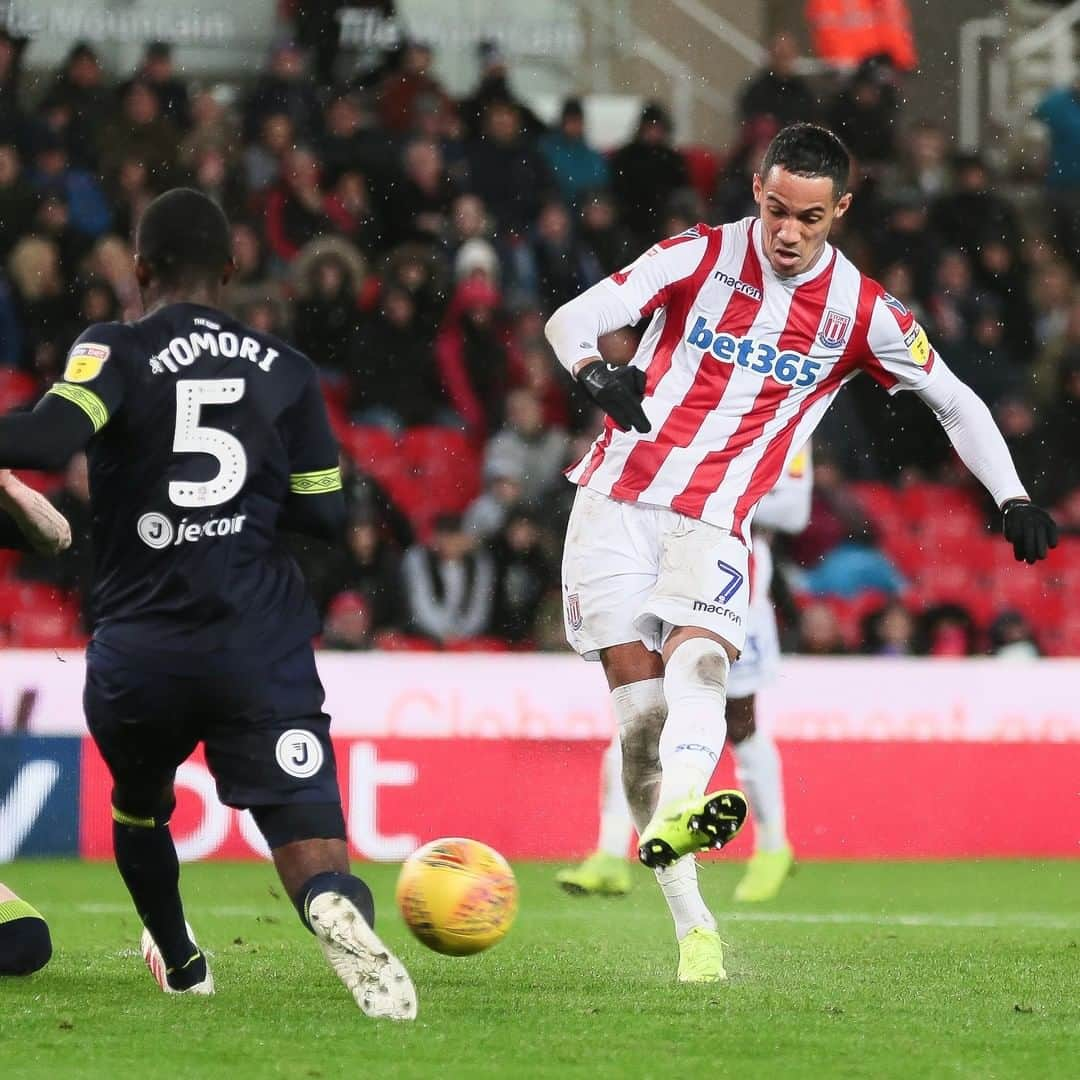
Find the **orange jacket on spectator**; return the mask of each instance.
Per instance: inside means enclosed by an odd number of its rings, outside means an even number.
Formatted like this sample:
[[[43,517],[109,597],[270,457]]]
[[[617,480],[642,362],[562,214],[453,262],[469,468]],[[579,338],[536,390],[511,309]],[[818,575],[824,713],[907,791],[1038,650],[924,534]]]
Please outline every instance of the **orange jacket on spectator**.
[[[881,53],[887,54],[899,70],[910,71],[917,66],[918,60],[911,28],[911,16],[906,0],[807,0],[806,17],[811,33],[813,49],[817,56],[836,67],[853,68],[866,58]]]

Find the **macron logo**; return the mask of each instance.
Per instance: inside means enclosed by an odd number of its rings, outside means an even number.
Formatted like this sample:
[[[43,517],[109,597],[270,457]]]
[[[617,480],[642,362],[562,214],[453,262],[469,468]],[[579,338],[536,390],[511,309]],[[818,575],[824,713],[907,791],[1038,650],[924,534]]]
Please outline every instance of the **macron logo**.
[[[713,273],[714,279],[719,281],[731,288],[732,290],[760,302],[763,298],[762,291],[756,287],[742,281],[722,271],[718,270]]]

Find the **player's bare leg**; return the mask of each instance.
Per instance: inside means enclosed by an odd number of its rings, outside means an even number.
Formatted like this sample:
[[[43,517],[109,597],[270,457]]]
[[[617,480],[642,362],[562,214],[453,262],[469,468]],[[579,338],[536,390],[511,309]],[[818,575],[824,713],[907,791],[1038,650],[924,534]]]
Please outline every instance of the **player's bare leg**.
[[[372,1017],[399,1020],[416,1019],[418,995],[405,967],[374,932],[374,902],[369,886],[350,872],[346,840],[318,837],[273,843],[289,830],[289,818],[296,808],[255,808],[255,818],[271,843],[275,867],[304,924],[314,933],[328,962],[364,1013]],[[340,807],[327,807],[327,821],[340,816]]]
[[[736,765],[736,774],[747,795],[754,816],[755,851],[733,897],[739,902],[758,902],[774,898],[793,867],[793,855],[786,833],[786,818],[780,759],[776,745],[770,734],[756,728],[755,695],[728,699],[727,713],[728,735]]]

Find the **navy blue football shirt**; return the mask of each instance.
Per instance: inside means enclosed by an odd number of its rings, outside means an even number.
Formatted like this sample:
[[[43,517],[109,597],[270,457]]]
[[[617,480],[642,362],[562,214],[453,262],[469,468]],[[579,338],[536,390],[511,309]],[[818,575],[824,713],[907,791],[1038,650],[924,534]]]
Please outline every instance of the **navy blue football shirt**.
[[[338,454],[312,362],[284,342],[255,331],[216,309],[188,303],[169,304],[134,322],[96,324],[81,334],[69,353],[63,379],[49,390],[82,409],[96,432],[88,445],[95,575],[92,606],[96,616],[94,639],[121,649],[192,653],[240,650],[284,652],[318,631],[317,617],[299,568],[277,538],[291,501],[341,491]]]

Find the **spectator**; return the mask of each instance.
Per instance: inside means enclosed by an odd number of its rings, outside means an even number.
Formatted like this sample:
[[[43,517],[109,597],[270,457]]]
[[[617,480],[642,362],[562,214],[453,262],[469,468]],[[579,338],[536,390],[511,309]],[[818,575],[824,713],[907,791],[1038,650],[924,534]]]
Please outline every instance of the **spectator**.
[[[1035,111],[1034,116],[1047,126],[1049,137],[1049,164],[1045,180],[1051,219],[1051,231],[1063,256],[1071,260],[1075,269],[1080,269],[1080,167],[1080,79],[1071,86],[1053,90],[1042,99]]]
[[[225,155],[230,164],[238,159],[242,148],[238,122],[229,105],[231,96],[229,91],[223,88],[206,88],[196,94],[191,105],[191,126],[182,139],[180,145],[178,159],[180,165],[189,169],[201,151],[210,148],[215,148]]]
[[[513,103],[495,99],[485,108],[482,136],[469,145],[468,154],[471,187],[489,209],[500,229],[524,235],[535,220],[542,201],[553,189],[553,183],[544,160],[522,133],[519,112]]]
[[[68,207],[68,216],[74,229],[91,238],[98,237],[107,231],[111,224],[111,214],[102,188],[91,172],[70,165],[63,143],[51,133],[44,131],[37,138],[35,152],[35,167],[29,177],[30,184],[39,197],[54,196],[62,200]]]
[[[38,197],[23,175],[22,162],[17,148],[10,143],[0,144],[0,260],[5,260],[13,247],[25,230],[27,221],[33,217],[38,204]],[[4,37],[0,35],[0,43]]]
[[[584,247],[593,255],[602,274],[608,275],[627,266],[638,254],[633,234],[619,221],[614,201],[608,191],[594,191],[584,199],[580,211],[579,237]]]
[[[794,122],[816,120],[818,103],[807,81],[794,71],[800,55],[798,45],[792,34],[781,32],[770,39],[767,65],[747,84],[740,94],[738,104],[739,119],[744,125],[766,117],[779,128]]]
[[[456,282],[479,280],[496,289],[500,283],[501,269],[499,258],[495,248],[490,242],[480,239],[471,239],[460,246],[454,260],[454,278]]]
[[[511,512],[492,546],[494,566],[494,600],[491,630],[494,635],[513,644],[526,643],[532,636],[542,602],[550,590],[553,573],[551,564],[544,550],[543,535],[536,517],[528,511],[518,509]]]
[[[120,306],[120,319],[127,321],[143,315],[142,302],[133,268],[133,253],[129,244],[115,236],[106,236],[99,239],[88,257],[85,268],[86,272],[101,278],[107,282],[115,295]]]
[[[801,613],[799,629],[799,652],[819,656],[842,655],[847,652],[840,625],[834,612],[828,605],[822,602],[814,602],[806,606]]]
[[[453,185],[446,173],[439,146],[432,140],[416,139],[409,143],[403,155],[403,177],[394,185],[389,201],[388,219],[394,226],[393,235],[398,242],[413,240],[434,243],[443,235],[446,229],[455,193]]]
[[[107,188],[113,220],[112,231],[130,240],[134,240],[135,226],[144,209],[158,192],[151,188],[149,172],[143,161],[134,156],[123,159]]]
[[[1068,323],[1069,309],[1073,299],[1074,279],[1068,264],[1060,260],[1055,260],[1046,264],[1033,282],[1031,296],[1034,307],[1034,336],[1036,345],[1042,347],[1062,336]]]
[[[948,160],[948,136],[940,125],[927,121],[922,121],[910,126],[901,142],[900,160],[889,177],[888,190],[914,190],[927,202],[939,197],[948,198],[952,187],[952,175]]]
[[[1048,341],[1037,356],[1031,372],[1029,388],[1033,401],[1041,411],[1053,403],[1059,386],[1062,366],[1073,356],[1080,356],[1080,294],[1070,302],[1063,330]]]
[[[478,547],[463,529],[460,515],[444,514],[435,519],[430,544],[412,546],[403,558],[403,579],[411,630],[443,643],[480,636],[488,630],[493,604],[494,568],[490,555]]]
[[[18,576],[26,580],[42,582],[78,598],[84,628],[89,630],[93,624],[91,588],[93,583],[93,557],[91,543],[91,522],[88,469],[86,455],[80,451],[71,458],[65,470],[62,489],[50,496],[50,501],[71,525],[72,545],[56,556],[47,557],[32,553],[23,556],[18,567]]]
[[[957,604],[948,603],[936,605],[923,612],[920,622],[918,654],[939,657],[962,657],[974,654],[977,635],[977,629],[973,618],[967,609]]]
[[[518,350],[521,362],[522,387],[533,395],[539,404],[543,429],[557,428],[565,432],[570,424],[570,408],[569,395],[581,392],[576,383],[561,366],[555,358],[543,336],[521,342]],[[566,450],[564,445],[563,456],[565,460]]]
[[[56,244],[40,237],[28,236],[17,243],[9,256],[8,269],[15,292],[19,322],[23,330],[23,350],[21,361],[23,367],[46,378],[55,378],[59,373],[60,357],[66,352],[73,319],[72,303],[66,291],[61,273],[60,256]]]
[[[304,140],[317,139],[321,133],[322,112],[316,88],[307,77],[307,62],[303,51],[296,43],[286,41],[276,46],[272,52],[269,71],[259,76],[245,109],[244,122],[244,137],[251,142],[262,129],[267,116],[283,113],[288,118],[297,138]]]
[[[385,286],[398,285],[407,290],[412,297],[416,311],[416,325],[425,342],[430,343],[446,309],[448,285],[446,264],[437,251],[429,245],[409,243],[398,246],[388,254],[382,265],[382,280]]]
[[[291,119],[285,113],[271,113],[263,119],[257,141],[251,142],[244,151],[244,166],[247,189],[255,196],[262,196],[281,180],[285,159],[294,145],[295,135]]]
[[[376,120],[368,98],[363,94],[353,91],[335,95],[328,104],[325,114],[325,134],[320,145],[320,154],[329,182],[334,182],[339,174],[346,171],[361,172],[380,192],[389,179],[386,163],[392,143],[391,136],[376,127]]]
[[[434,345],[442,377],[451,405],[464,422],[468,431],[478,438],[498,428],[502,421],[505,395],[510,382],[510,358],[498,317],[500,298],[499,292],[482,280],[474,279],[458,286]]]
[[[324,373],[342,377],[353,366],[350,354],[359,330],[360,315],[357,303],[364,272],[363,260],[353,247],[339,237],[329,237],[308,246],[292,267],[297,296],[293,334],[297,348],[306,353]]]
[[[873,56],[861,63],[829,108],[828,124],[844,141],[860,164],[873,170],[893,161],[895,157],[895,130],[899,106],[899,98],[894,67],[887,57]]]
[[[995,190],[987,167],[977,154],[957,155],[953,163],[954,182],[952,189],[940,192],[932,206],[930,224],[946,245],[973,256],[982,242],[992,240],[1002,243],[1015,252],[1019,249],[1020,231],[1017,215],[1010,203]]]
[[[417,102],[422,97],[434,99],[440,108],[450,108],[449,99],[438,80],[430,74],[433,57],[432,49],[427,43],[414,40],[407,43],[402,51],[398,64],[384,76],[377,93],[379,115],[383,129],[399,135],[413,131],[417,123]]]
[[[0,28],[0,143],[24,144],[28,135],[27,120],[19,100],[19,94],[21,77],[22,55],[29,39],[13,36],[6,28]]]
[[[1016,251],[999,239],[989,237],[979,246],[975,266],[976,280],[982,291],[996,300],[1000,309],[1004,332],[1004,338],[1015,357],[1028,359],[1033,342],[1035,316],[1031,301],[1027,268]]]
[[[326,611],[320,644],[322,648],[330,650],[355,651],[370,649],[373,643],[373,625],[369,603],[361,593],[351,590],[338,592],[331,600]]]
[[[230,219],[242,216],[248,206],[249,200],[242,168],[231,163],[227,155],[218,147],[208,146],[198,152],[194,160],[190,185],[204,193],[220,206]]]
[[[1031,403],[1020,391],[1003,397],[998,403],[994,411],[998,425],[1001,430],[1019,474],[1023,476],[1029,493],[1035,501],[1044,502],[1053,501],[1046,491],[1049,468],[1047,464],[1055,458],[1051,447],[1050,454],[1039,430],[1036,412]]]
[[[914,654],[917,627],[915,620],[905,605],[896,598],[869,614],[863,619],[862,642],[862,651],[870,655],[885,656],[909,656]]]
[[[381,530],[378,516],[368,508],[353,506],[350,513],[344,548],[330,563],[330,573],[325,576],[336,594],[348,590],[363,599],[371,631],[402,627],[406,617],[401,605],[401,555]]]
[[[413,544],[415,538],[413,528],[407,516],[401,511],[385,488],[369,473],[361,469],[348,459],[343,457],[342,464],[343,488],[349,520],[355,522],[367,521],[373,523],[378,531],[380,542],[384,541],[399,553]]]
[[[150,87],[158,98],[161,115],[179,132],[186,132],[192,125],[191,110],[187,87],[183,80],[176,77],[172,56],[172,46],[163,40],[147,44],[134,80],[140,80]]]
[[[266,252],[261,232],[249,221],[240,218],[232,220],[232,246],[235,271],[226,288],[227,303],[230,310],[254,302],[281,301],[283,292],[282,286],[269,277]]]
[[[290,263],[308,242],[324,234],[338,231],[350,235],[357,223],[338,197],[322,187],[320,165],[314,154],[307,148],[295,148],[286,154],[283,176],[268,195],[266,209],[266,233],[271,253],[284,263]]]
[[[1046,449],[1044,461],[1054,462],[1046,478],[1047,497],[1051,503],[1055,503],[1073,489],[1080,487],[1080,457],[1075,450],[1080,444],[1080,355],[1072,354],[1062,363],[1060,380],[1054,402],[1046,409],[1038,430],[1038,439]]]
[[[97,165],[99,132],[114,112],[114,99],[104,82],[104,74],[97,54],[89,44],[81,42],[74,45],[64,62],[62,70],[39,105],[39,115],[43,117],[48,131],[61,141],[66,154],[77,169],[92,169]]]
[[[649,103],[644,107],[633,139],[614,153],[611,159],[612,191],[621,210],[621,219],[635,235],[637,248],[643,249],[656,240],[660,213],[673,193],[689,186],[689,174],[684,160],[672,144],[672,125],[667,112],[658,103]]]
[[[160,191],[173,185],[178,157],[179,132],[168,119],[163,117],[158,96],[149,84],[141,80],[133,80],[125,89],[121,99],[122,113],[104,125],[99,136],[99,160],[101,169],[106,178],[115,175],[124,160],[134,158],[143,163],[150,177],[150,182]]]
[[[517,115],[523,133],[533,137],[541,135],[545,130],[545,125],[527,105],[515,96],[509,84],[508,71],[505,55],[498,43],[489,40],[480,42],[476,48],[480,67],[480,80],[474,92],[460,103],[458,112],[467,138],[476,139],[481,137],[486,124],[485,115],[490,105],[496,103],[510,105]]]
[[[934,341],[945,350],[969,337],[975,319],[978,304],[970,262],[965,254],[957,249],[943,252],[935,271],[934,282],[928,299],[927,310],[932,329]]]
[[[519,249],[519,282],[529,297],[538,300],[546,310],[553,310],[576,296],[604,276],[598,261],[573,235],[570,213],[562,202],[551,200],[542,207],[530,242]]]
[[[468,507],[463,518],[463,525],[466,532],[478,540],[486,540],[498,533],[503,527],[510,513],[517,505],[521,495],[524,467],[520,459],[514,454],[487,457],[484,468],[485,488]]]
[[[561,479],[562,470],[567,465],[568,437],[564,430],[545,427],[542,402],[528,389],[516,389],[509,393],[506,403],[506,423],[489,442],[485,452],[486,467],[497,461],[514,461],[518,463],[521,480],[520,498],[535,508],[552,487]]]
[[[396,433],[409,426],[434,423],[445,416],[445,398],[431,345],[417,326],[416,303],[411,293],[399,283],[384,289],[378,313],[362,322],[351,352],[351,384],[350,405],[354,422],[383,426]]]
[[[559,128],[540,137],[538,145],[564,201],[570,206],[576,206],[587,191],[607,187],[609,172],[606,159],[586,143],[584,113],[580,100],[571,97],[565,101],[561,112]]]
[[[1008,660],[1028,660],[1035,659],[1042,655],[1042,650],[1039,646],[1034,628],[1022,613],[1012,610],[1008,610],[1001,613],[990,626],[988,634],[991,655]]]
[[[739,134],[739,140],[718,177],[714,203],[716,212],[722,221],[732,221],[756,214],[757,209],[753,198],[752,179],[758,171],[768,145],[779,129],[777,122],[769,116],[760,116],[745,123]]]
[[[1018,390],[1023,371],[1005,339],[1000,306],[992,297],[985,297],[976,306],[969,338],[953,344],[948,357],[950,368],[986,402],[992,406],[1007,395]]]

